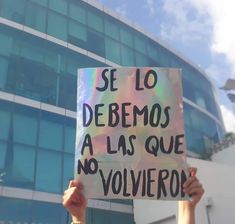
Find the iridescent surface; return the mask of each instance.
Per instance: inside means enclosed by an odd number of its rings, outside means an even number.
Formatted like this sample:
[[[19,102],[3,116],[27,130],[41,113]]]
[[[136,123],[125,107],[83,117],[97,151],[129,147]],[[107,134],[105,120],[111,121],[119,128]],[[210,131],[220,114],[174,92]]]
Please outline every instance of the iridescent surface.
[[[132,193],[132,181],[129,175],[133,170],[136,176],[140,175],[140,185],[145,185],[144,172],[154,168],[151,172],[153,182],[151,185],[153,195],[158,191],[158,172],[163,169],[180,171],[186,169],[185,157],[186,155],[186,148],[184,137],[179,138],[179,147],[177,153],[174,150],[176,143],[176,136],[184,135],[182,98],[181,73],[180,69],[154,68],[140,68],[140,78],[137,77],[136,68],[131,67],[129,68],[117,68],[114,75],[113,89],[116,91],[111,91],[110,81],[106,91],[98,91],[95,87],[103,87],[105,83],[102,73],[106,68],[100,68],[78,69],[78,76],[77,119],[77,137],[75,163],[79,160],[84,164],[87,157],[88,159],[95,158],[98,162],[98,169],[96,173],[86,175],[82,171],[78,178],[83,182],[86,195],[89,197],[104,197],[100,169],[104,175],[104,179],[107,179],[111,169],[113,170],[113,175],[117,170],[122,173],[122,182],[126,181],[124,177],[125,168],[127,173],[127,191]],[[141,109],[146,106],[148,109],[148,124],[144,123],[143,116],[137,116],[136,125],[134,125],[134,105]],[[119,116],[119,123],[112,128],[110,124],[110,109],[109,105],[113,103],[117,103],[119,107],[116,114],[112,113],[112,122]],[[154,111],[154,120],[160,117],[159,123],[155,125],[150,125],[150,120],[152,108],[154,104],[159,104],[159,109]],[[113,194],[110,188],[107,196],[113,198],[126,198],[131,196],[123,196],[123,192]],[[85,146],[83,156],[81,151],[87,134],[91,136],[92,145]],[[157,74],[156,85],[152,88],[156,76],[150,75],[146,85],[144,87],[144,80],[147,80],[146,75],[151,69]],[[146,142],[149,136],[155,136],[159,141],[151,141],[149,145],[149,151],[146,147]],[[140,186],[136,198],[147,198],[156,199],[156,197],[149,197],[141,192]],[[181,196],[170,197],[168,187],[166,196],[159,199],[179,199]],[[125,146],[120,146],[120,135],[125,136]],[[95,123],[95,107],[99,104],[104,104],[99,106],[97,120]],[[167,118],[166,108],[170,106],[169,113],[169,124],[165,126]],[[158,146],[162,137],[165,149],[161,151]],[[109,68],[107,73],[105,73],[105,79],[111,80],[110,72],[112,68]],[[107,152],[107,136],[109,136],[110,148],[112,154]],[[173,136],[174,144],[173,150],[169,153],[171,141],[171,136]],[[139,80],[139,88],[144,88],[140,90],[136,89],[136,80]],[[170,174],[168,179],[166,178],[165,185],[170,188],[169,184]],[[111,180],[112,183],[119,186],[120,181]],[[134,141],[129,141],[129,136],[135,136]],[[149,153],[154,147],[157,154]],[[84,104],[88,104],[91,108],[88,110]],[[123,103],[129,103],[123,109]],[[90,120],[90,124],[83,125]],[[75,166],[75,174],[77,167],[77,163]],[[92,147],[93,155],[91,155],[91,148]],[[124,150],[126,147],[129,154]],[[125,121],[123,125],[123,118]]]

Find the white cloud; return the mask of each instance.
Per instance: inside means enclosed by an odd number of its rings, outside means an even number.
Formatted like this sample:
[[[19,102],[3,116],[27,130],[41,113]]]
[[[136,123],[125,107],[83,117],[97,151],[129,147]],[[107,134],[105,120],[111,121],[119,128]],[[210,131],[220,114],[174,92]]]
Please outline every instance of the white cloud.
[[[235,119],[233,111],[229,109],[225,106],[224,105],[220,105],[220,108],[223,116],[225,127],[227,132],[234,132],[235,134]]]
[[[231,77],[235,78],[235,29],[233,28],[235,19],[235,15],[234,11],[235,7],[235,0],[164,0],[163,3],[163,10],[165,11],[167,20],[161,25],[161,34],[163,38],[171,40],[174,38],[178,41],[180,41],[185,44],[189,43],[192,41],[207,41],[209,49],[210,49],[212,54],[223,54],[231,65],[232,71]]]
[[[227,79],[226,75],[221,75],[224,74],[228,74],[228,71],[229,69],[222,66],[218,64],[214,63],[215,64],[211,64],[206,70],[205,68],[206,73],[209,77],[213,84],[218,88],[223,87]]]
[[[211,19],[213,29],[210,46],[211,52],[215,59],[217,54],[223,54],[227,60],[227,65],[225,62],[223,68],[218,60],[213,60],[214,64],[209,66],[211,67],[207,69],[208,73],[213,80],[217,87],[223,86],[227,78],[235,78],[235,30],[233,29],[235,18],[234,7],[235,9],[235,1],[233,0],[196,0],[190,0],[198,10],[206,10]],[[220,99],[221,104],[220,107],[226,129],[229,133],[231,131],[235,133],[235,117],[234,113],[235,109],[235,105],[231,105],[224,94],[221,94]],[[226,106],[224,104],[227,100]],[[234,107],[233,109],[228,107]]]
[[[163,2],[163,10],[165,11],[167,18],[161,27],[161,31],[162,37],[171,41],[175,38],[176,42],[180,42],[187,46],[187,44],[193,44],[200,47],[199,44],[203,43],[208,46],[211,54],[211,63],[206,70],[207,73],[217,88],[223,86],[227,78],[235,78],[235,29],[233,28],[235,19],[235,15],[234,11],[235,5],[235,0],[164,0]],[[222,114],[227,131],[231,131],[235,132],[235,116],[231,108],[229,109],[231,105],[225,94],[220,92],[222,90],[217,90],[220,96],[220,106]]]
[[[154,16],[156,11],[156,5],[154,5],[154,0],[146,0],[144,7],[149,11],[149,15],[152,16]]]
[[[207,70],[206,68],[206,72],[209,76],[209,77],[215,85],[216,87],[216,96],[219,95],[220,108],[222,115],[225,127],[227,132],[234,132],[235,134],[235,104],[233,105],[230,101],[227,96],[227,92],[218,88],[224,86],[226,79],[220,74],[226,74],[226,68],[223,67],[216,64],[212,64]],[[232,93],[234,92],[229,91]]]
[[[224,1],[218,0],[190,0],[193,5],[200,11],[206,11],[208,14],[210,16],[213,28],[211,48],[212,52],[224,54],[230,63],[233,69],[233,73],[231,76],[235,77],[235,29],[233,28],[235,19],[235,15],[234,11],[235,5],[235,0],[222,0]]]
[[[124,3],[119,6],[115,8],[115,11],[120,14],[124,16],[126,16],[127,12],[127,7],[125,3]]]
[[[165,14],[165,18],[161,26],[161,35],[163,39],[170,40],[174,40],[179,41],[185,44],[190,44],[194,41],[203,41],[207,40],[210,35],[211,30],[212,30],[210,18],[208,16],[206,11],[195,10],[195,6],[187,0],[163,0],[163,10]]]

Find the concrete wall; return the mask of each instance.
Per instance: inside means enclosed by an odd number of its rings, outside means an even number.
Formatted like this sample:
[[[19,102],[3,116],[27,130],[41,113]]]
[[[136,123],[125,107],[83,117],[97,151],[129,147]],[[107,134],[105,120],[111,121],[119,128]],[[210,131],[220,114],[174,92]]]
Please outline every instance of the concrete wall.
[[[235,145],[233,145],[228,148],[224,150],[220,151],[216,153],[212,156],[212,159],[214,162],[223,163],[223,164],[235,166]]]
[[[198,173],[197,175],[204,187],[205,193],[202,199],[198,205],[196,211],[196,223],[201,224],[235,224],[235,166],[231,165],[227,165],[216,162],[207,161],[196,159],[188,159],[188,163],[192,166],[196,166],[198,169]],[[140,224],[159,223],[164,224],[164,219],[173,215],[177,215],[177,202],[173,202],[140,200],[134,200],[134,211],[136,224]],[[173,220],[168,224],[173,224],[178,223]],[[234,163],[235,161],[235,149],[233,155]],[[221,159],[225,156],[220,155]],[[222,160],[225,162],[227,160]]]

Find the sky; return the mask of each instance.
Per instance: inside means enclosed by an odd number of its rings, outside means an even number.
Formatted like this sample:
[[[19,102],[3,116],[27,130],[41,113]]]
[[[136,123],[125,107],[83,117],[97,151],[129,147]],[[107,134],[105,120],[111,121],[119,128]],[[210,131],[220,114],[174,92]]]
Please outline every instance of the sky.
[[[112,9],[151,33],[172,48],[180,52],[186,57],[202,68],[207,74],[214,85],[225,125],[226,131],[235,133],[235,117],[233,107],[231,103],[228,99],[225,92],[219,88],[223,86],[228,78],[235,78],[235,31],[234,27],[235,15],[234,11],[235,5],[235,0],[146,0],[97,0],[102,4]]]

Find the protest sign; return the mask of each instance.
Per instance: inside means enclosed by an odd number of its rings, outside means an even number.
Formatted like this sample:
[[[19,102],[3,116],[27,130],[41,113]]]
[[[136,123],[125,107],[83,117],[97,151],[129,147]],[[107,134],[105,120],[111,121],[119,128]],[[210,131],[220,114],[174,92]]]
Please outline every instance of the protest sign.
[[[175,200],[188,198],[182,190],[182,186],[188,175],[186,164],[186,150],[184,133],[181,76],[181,70],[177,69],[143,67],[145,68],[128,67],[123,68],[90,68],[78,70],[77,125],[75,164],[75,175],[84,185],[85,195],[89,198],[143,198],[152,199]]]

